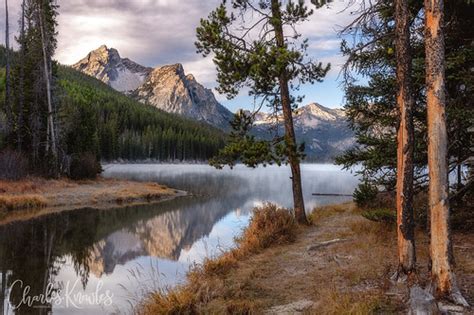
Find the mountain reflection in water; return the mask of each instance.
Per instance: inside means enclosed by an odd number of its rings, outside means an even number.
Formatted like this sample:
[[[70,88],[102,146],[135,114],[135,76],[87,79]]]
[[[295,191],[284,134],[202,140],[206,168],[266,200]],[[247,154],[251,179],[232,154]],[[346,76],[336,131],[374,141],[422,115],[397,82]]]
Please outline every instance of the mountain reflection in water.
[[[83,209],[47,215],[31,220],[0,225],[0,269],[1,275],[0,314],[46,314],[51,311],[55,314],[84,314],[125,313],[130,310],[131,294],[149,281],[153,287],[166,287],[181,282],[190,265],[201,262],[205,257],[216,255],[233,244],[233,239],[248,222],[252,208],[268,200],[289,208],[292,200],[288,167],[272,167],[253,169],[238,166],[232,171],[228,169],[221,171],[202,165],[105,165],[105,176],[154,181],[179,189],[188,191],[193,195],[156,204],[120,208],[107,210]],[[330,165],[303,165],[302,169],[305,200],[308,209],[323,204],[344,201],[348,198],[332,197],[312,197],[311,192],[326,192],[351,193],[358,180],[350,174]],[[91,296],[97,291],[113,293],[113,306],[98,302],[69,304],[65,298],[67,289]],[[30,288],[27,296],[58,295],[61,299],[50,299],[25,303],[24,292],[26,285]],[[12,307],[20,305],[14,312]]]

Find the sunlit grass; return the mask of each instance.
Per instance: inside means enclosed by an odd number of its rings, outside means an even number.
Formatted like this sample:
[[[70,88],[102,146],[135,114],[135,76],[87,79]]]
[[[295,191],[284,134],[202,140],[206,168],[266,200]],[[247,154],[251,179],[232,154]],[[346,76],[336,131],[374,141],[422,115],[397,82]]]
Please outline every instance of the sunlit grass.
[[[45,207],[47,206],[47,200],[43,197],[39,195],[30,195],[23,195],[15,196],[17,195],[3,196],[0,195],[0,210],[9,211],[21,209],[29,209]]]

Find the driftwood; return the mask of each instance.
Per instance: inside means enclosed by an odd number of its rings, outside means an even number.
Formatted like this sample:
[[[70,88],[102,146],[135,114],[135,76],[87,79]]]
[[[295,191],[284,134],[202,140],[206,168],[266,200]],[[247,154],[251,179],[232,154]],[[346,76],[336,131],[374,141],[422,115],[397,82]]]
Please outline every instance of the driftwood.
[[[323,247],[336,243],[345,241],[348,239],[341,239],[337,238],[337,239],[330,240],[322,242],[312,245],[311,245],[307,247],[307,251],[311,251],[316,250]]]
[[[413,286],[410,290],[409,310],[408,315],[430,315],[439,314],[439,310],[434,297],[427,291],[418,286]]]

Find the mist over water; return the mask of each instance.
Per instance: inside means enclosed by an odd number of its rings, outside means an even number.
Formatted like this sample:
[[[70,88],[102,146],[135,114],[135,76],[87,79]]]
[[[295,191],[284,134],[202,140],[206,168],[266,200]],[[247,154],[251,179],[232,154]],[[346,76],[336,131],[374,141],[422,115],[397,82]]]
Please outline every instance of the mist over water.
[[[88,209],[77,210],[48,215],[31,220],[0,226],[0,272],[7,277],[7,284],[19,279],[31,287],[31,294],[41,294],[50,283],[56,288],[62,288],[60,295],[64,296],[67,285],[76,294],[92,296],[97,292],[113,294],[111,306],[106,303],[78,303],[71,305],[64,299],[57,303],[47,303],[42,306],[56,314],[79,314],[130,313],[131,308],[148,290],[170,287],[184,280],[186,272],[192,264],[201,262],[206,257],[215,256],[233,245],[233,240],[248,223],[253,208],[269,201],[284,207],[292,207],[292,194],[289,168],[273,166],[251,169],[239,164],[233,169],[217,170],[206,165],[176,164],[124,164],[104,166],[104,176],[157,182],[177,189],[189,191],[190,196],[155,204],[106,210]],[[308,211],[316,206],[347,201],[352,197],[315,197],[311,193],[328,193],[351,194],[357,184],[357,178],[336,166],[324,164],[303,164],[302,175],[305,203]],[[4,313],[12,313],[12,306],[21,302],[22,292],[19,287],[7,288],[4,304]],[[23,314],[36,313],[24,305],[16,313]]]

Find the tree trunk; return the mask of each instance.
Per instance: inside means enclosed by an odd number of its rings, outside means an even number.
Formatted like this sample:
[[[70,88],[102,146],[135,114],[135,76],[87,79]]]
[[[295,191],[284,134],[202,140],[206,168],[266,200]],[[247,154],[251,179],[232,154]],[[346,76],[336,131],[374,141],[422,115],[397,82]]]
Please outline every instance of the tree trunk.
[[[20,57],[19,91],[18,113],[18,117],[17,124],[18,122],[17,133],[17,142],[18,150],[22,151],[23,136],[24,128],[23,114],[24,106],[24,73],[25,51],[25,0],[22,0],[22,10],[20,22]]]
[[[7,133],[8,137],[12,136],[13,116],[11,104],[11,92],[10,88],[11,84],[10,71],[11,63],[10,56],[9,33],[9,21],[8,2],[9,1],[5,0],[5,32],[6,62],[5,75],[6,73],[5,92],[5,112],[7,121],[6,124]]]
[[[407,0],[397,0],[395,4],[396,40],[395,45],[397,64],[396,76],[398,89],[397,94],[397,104],[399,112],[399,123],[397,139],[397,187],[396,198],[397,218],[398,252],[399,261],[398,274],[409,274],[415,270],[416,257],[415,252],[413,204],[413,159],[414,137],[413,114],[412,116],[414,102],[411,85],[412,60],[410,48],[409,17],[409,13]]]
[[[462,296],[457,286],[454,273],[452,269],[452,246],[450,238],[449,216],[448,181],[447,145],[447,136],[445,110],[445,51],[443,27],[444,17],[444,5],[443,0],[425,0],[425,38],[426,60],[426,84],[427,106],[428,140],[428,161],[430,182],[429,183],[429,206],[431,214],[431,242],[430,246],[432,283],[434,292],[438,297],[447,297],[462,305],[468,305],[466,301]]]
[[[299,158],[297,150],[296,140],[293,122],[291,102],[288,84],[287,73],[286,67],[284,68],[279,77],[280,94],[285,126],[285,141],[287,148],[289,164],[290,164],[292,175],[292,184],[295,216],[297,221],[302,224],[307,224],[308,222],[306,216],[302,190],[300,164]],[[279,0],[271,0],[272,10],[272,24],[274,28],[277,45],[280,48],[285,47],[281,13]]]
[[[57,140],[55,131],[52,102],[51,89],[51,74],[48,60],[50,57],[48,55],[46,38],[43,11],[40,3],[38,10],[39,17],[40,29],[42,42],[43,60],[44,73],[46,85],[46,89],[48,109],[47,121],[48,139],[48,146],[54,160],[53,166],[56,168],[57,160]],[[57,170],[54,169],[53,172],[56,177]]]

